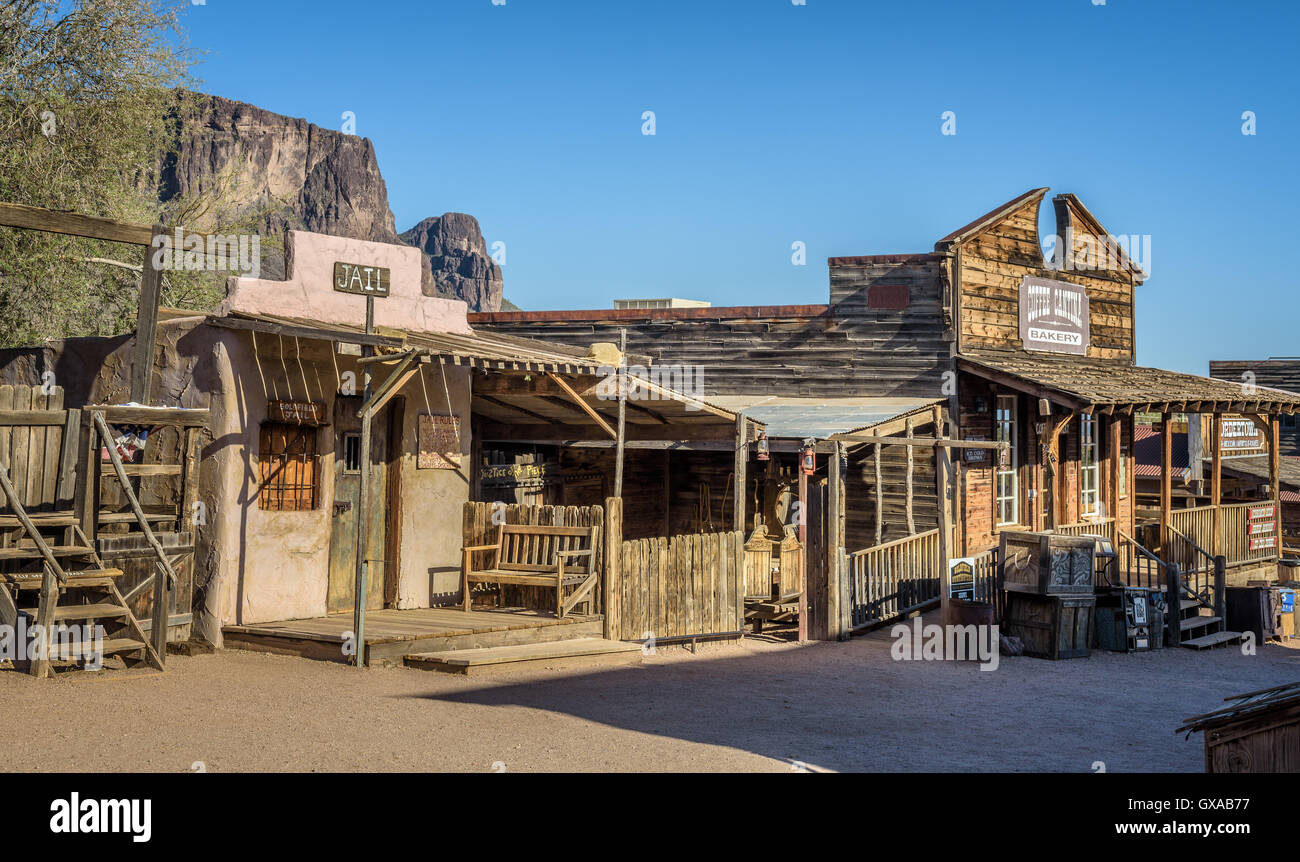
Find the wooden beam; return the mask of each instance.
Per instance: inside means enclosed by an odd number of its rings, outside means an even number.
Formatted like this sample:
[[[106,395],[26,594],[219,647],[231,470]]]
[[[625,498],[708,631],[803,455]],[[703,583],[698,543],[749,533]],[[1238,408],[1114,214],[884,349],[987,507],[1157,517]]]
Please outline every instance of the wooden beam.
[[[936,452],[937,470],[936,480],[938,495],[938,543],[941,621],[945,625],[952,624],[950,563],[951,553],[951,529],[954,522],[953,507],[950,478],[952,463],[950,451],[946,448],[937,448]]]
[[[474,394],[474,398],[482,400],[505,409],[520,413],[545,423],[550,424],[555,421],[551,418],[523,407],[508,402],[490,395],[482,394],[476,391]]]
[[[913,490],[914,480],[914,463],[913,446],[909,445],[906,448],[905,505],[906,518],[909,535],[915,534],[914,505],[914,494]],[[909,441],[914,439],[914,428],[913,421],[910,416],[906,422],[906,436]]]
[[[971,449],[1006,449],[1010,445],[1004,442],[960,440],[938,437],[908,437],[884,436],[868,434],[843,434],[834,436],[831,440],[839,440],[851,443],[869,443],[928,448]]]
[[[110,219],[11,203],[0,203],[0,226],[42,231],[149,247],[158,231],[156,226],[126,222]]]
[[[161,285],[161,272],[155,265],[153,248],[147,244],[143,251],[144,258],[138,300],[134,350],[130,382],[130,399],[139,404],[149,405],[151,397],[151,386]],[[166,229],[156,224],[152,231],[161,235]]]
[[[845,539],[845,489],[844,474],[846,470],[845,445],[837,442],[836,451],[827,461],[828,488],[827,499],[827,512],[824,521],[825,542],[824,547],[827,576],[826,615],[827,624],[826,639],[831,640],[846,640],[849,636],[848,627],[843,624],[842,597],[849,595],[842,565]]]
[[[748,458],[747,421],[742,412],[736,415],[733,469],[733,530],[742,531],[742,542],[745,537],[747,521],[747,499],[746,495],[747,483],[746,475]]]
[[[1213,512],[1212,553],[1216,556],[1223,554],[1221,494],[1222,490],[1222,415],[1216,412],[1212,416],[1213,427],[1212,438],[1211,504],[1214,508]]]
[[[617,435],[606,436],[591,424],[577,424],[555,423],[543,425],[500,423],[484,417],[481,432],[482,439],[499,442],[524,441],[560,441],[605,439],[614,445]],[[735,441],[734,422],[726,424],[676,424],[667,426],[629,423],[625,430],[625,441],[630,442],[636,440],[657,440],[675,442],[700,441]]]
[[[1167,547],[1171,517],[1172,463],[1172,413],[1163,412],[1160,446],[1161,460],[1161,472],[1159,497],[1160,503],[1160,542],[1162,551]]]
[[[883,540],[883,495],[881,458],[882,454],[882,444],[878,442],[873,445],[875,514],[875,544],[880,545]]]
[[[1119,489],[1124,466],[1122,462],[1122,419],[1118,416],[1111,415],[1108,422],[1109,486],[1109,502],[1110,510],[1108,514],[1112,520],[1111,538],[1114,545],[1118,549],[1119,541],[1120,521],[1119,516],[1120,502]]]
[[[551,372],[547,372],[547,377],[554,381],[569,398],[581,409],[603,430],[613,439],[618,439],[618,433],[588,404],[578,394],[563,378]]]
[[[1275,416],[1271,418],[1269,430],[1269,475],[1270,493],[1274,503],[1274,513],[1277,556],[1280,558],[1283,544],[1282,533],[1280,474],[1280,424],[1279,419]]]
[[[624,354],[626,347],[626,329],[622,329],[620,335],[620,354],[616,382],[618,389],[618,407],[616,440],[617,446],[616,450],[615,497],[622,499],[623,484],[626,420],[627,388],[626,369]]]

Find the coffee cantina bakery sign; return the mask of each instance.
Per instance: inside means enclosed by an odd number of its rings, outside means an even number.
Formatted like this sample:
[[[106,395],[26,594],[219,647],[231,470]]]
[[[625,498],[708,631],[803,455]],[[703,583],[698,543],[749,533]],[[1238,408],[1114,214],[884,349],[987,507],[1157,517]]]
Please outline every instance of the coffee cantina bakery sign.
[[[391,280],[390,268],[343,262],[335,262],[333,272],[333,287],[335,291],[369,296],[388,297]]]
[[[1021,283],[1019,297],[1019,324],[1023,347],[1027,350],[1084,355],[1089,344],[1089,305],[1085,289],[1079,285],[1026,275]]]

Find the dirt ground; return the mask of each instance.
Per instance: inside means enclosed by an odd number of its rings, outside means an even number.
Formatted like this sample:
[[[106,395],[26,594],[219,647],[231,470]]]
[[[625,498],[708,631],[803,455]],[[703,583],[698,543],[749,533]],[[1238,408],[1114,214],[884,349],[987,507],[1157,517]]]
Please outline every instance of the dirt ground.
[[[1173,733],[1182,718],[1220,707],[1224,696],[1300,679],[1300,650],[1267,644],[1251,657],[1234,648],[1200,652],[1178,649],[1131,655],[1094,652],[1091,659],[1055,662],[1006,656],[992,673],[969,663],[891,660],[887,631],[844,643],[804,645],[750,638],[741,643],[662,652],[634,667],[522,671],[479,679],[398,668],[360,670],[337,664],[237,651],[194,657],[171,656],[165,674],[150,677],[36,680],[15,672],[0,672],[0,746],[5,770],[174,771],[406,771],[1027,771],[1089,772],[1099,760],[1107,771],[1202,771],[1202,740]]]

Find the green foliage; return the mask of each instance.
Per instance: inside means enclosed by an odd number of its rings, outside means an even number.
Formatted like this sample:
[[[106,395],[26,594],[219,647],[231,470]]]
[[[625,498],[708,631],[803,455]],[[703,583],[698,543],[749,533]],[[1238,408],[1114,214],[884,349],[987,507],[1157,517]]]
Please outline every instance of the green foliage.
[[[175,117],[176,87],[186,84],[192,58],[178,24],[186,0],[11,0],[0,5],[0,200],[144,223],[162,220],[157,184],[162,155],[175,145],[178,127]],[[31,344],[47,338],[123,332],[132,328],[142,248],[0,227],[0,345]],[[168,288],[184,301],[210,302],[212,291],[185,273]]]

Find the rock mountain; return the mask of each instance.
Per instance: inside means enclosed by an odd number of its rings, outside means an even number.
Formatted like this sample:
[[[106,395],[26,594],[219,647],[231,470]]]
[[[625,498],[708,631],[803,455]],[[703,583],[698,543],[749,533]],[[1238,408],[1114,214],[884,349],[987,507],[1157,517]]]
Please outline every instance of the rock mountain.
[[[201,229],[235,225],[273,237],[291,228],[370,240],[410,244],[424,251],[423,293],[464,300],[472,311],[496,311],[502,307],[502,270],[488,255],[477,220],[468,214],[450,213],[426,219],[399,236],[371,141],[217,96],[180,92],[173,113],[180,143],[160,167],[160,202],[177,209],[180,222]],[[263,277],[281,277],[284,257],[277,243],[263,243]]]

